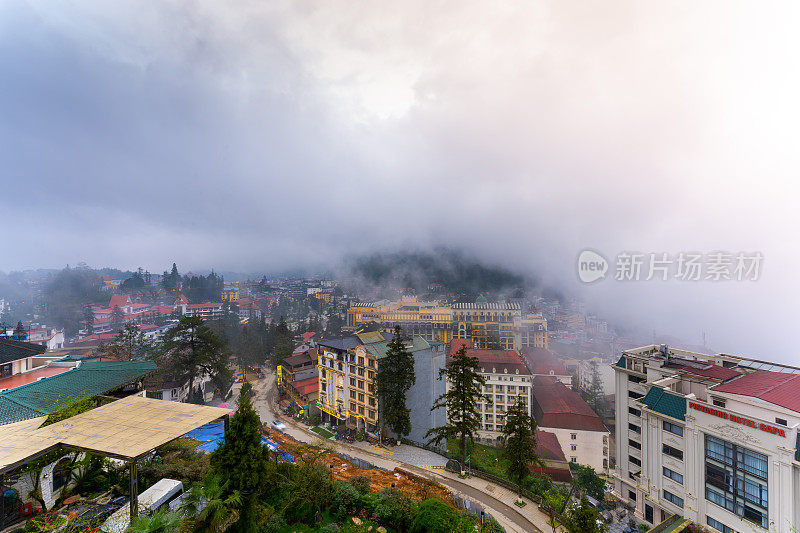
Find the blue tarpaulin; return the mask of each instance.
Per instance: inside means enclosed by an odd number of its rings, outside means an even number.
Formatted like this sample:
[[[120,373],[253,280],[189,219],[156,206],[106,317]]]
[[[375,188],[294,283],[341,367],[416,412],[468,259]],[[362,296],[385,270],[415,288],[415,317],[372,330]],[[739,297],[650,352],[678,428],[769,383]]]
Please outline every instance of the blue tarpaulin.
[[[224,422],[214,422],[202,426],[184,435],[182,437],[204,442],[196,448],[205,453],[212,453],[224,440]],[[278,444],[274,441],[262,436],[261,443],[267,445],[271,451],[278,453],[279,459],[288,462],[294,462],[294,458],[291,454],[279,450]]]

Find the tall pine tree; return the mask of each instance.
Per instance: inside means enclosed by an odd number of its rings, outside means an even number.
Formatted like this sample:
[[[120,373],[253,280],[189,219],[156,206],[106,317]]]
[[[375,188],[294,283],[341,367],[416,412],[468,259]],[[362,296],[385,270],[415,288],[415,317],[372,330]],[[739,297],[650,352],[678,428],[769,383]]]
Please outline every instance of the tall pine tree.
[[[396,325],[393,339],[388,343],[386,356],[378,361],[375,385],[381,411],[380,416],[383,425],[387,426],[397,436],[398,440],[404,435],[409,435],[411,428],[410,411],[406,404],[406,394],[416,381],[413,355],[405,346],[401,328]]]
[[[490,398],[482,396],[482,390],[486,383],[486,379],[479,373],[479,364],[478,359],[467,355],[467,346],[462,346],[439,373],[439,379],[446,378],[449,390],[436,399],[431,411],[444,406],[447,413],[447,425],[433,428],[426,433],[426,437],[432,437],[430,443],[438,444],[449,439],[458,439],[459,450],[462,466],[466,456],[466,448],[467,442],[473,443],[475,433],[483,424],[478,406],[481,401],[491,402]]]
[[[225,440],[212,454],[210,459],[213,474],[218,475],[225,489],[226,496],[236,493],[240,495],[239,510],[239,519],[233,528],[237,531],[249,533],[257,530],[256,506],[259,495],[265,492],[270,470],[268,447],[261,444],[262,430],[261,420],[253,407],[249,394],[240,394],[236,413],[231,418],[229,428],[225,435]]]
[[[509,477],[517,486],[520,501],[522,499],[522,490],[523,482],[529,474],[529,467],[542,463],[536,453],[535,422],[528,413],[527,405],[518,397],[516,403],[506,412],[503,430],[504,438],[504,447],[502,453],[503,458],[507,460],[506,472]]]

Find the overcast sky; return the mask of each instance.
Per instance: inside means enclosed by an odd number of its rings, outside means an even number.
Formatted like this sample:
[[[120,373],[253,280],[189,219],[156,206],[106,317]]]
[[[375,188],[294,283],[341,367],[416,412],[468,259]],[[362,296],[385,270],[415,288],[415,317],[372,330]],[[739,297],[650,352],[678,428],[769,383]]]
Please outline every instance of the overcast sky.
[[[0,212],[5,234],[0,270],[59,266],[85,261],[93,266],[144,267],[158,272],[173,261],[189,269],[257,270],[330,265],[349,255],[380,248],[424,248],[441,244],[462,248],[580,291],[593,307],[611,317],[699,343],[704,330],[712,347],[733,353],[800,363],[795,350],[799,212],[800,37],[797,2],[476,2],[274,1],[72,2],[0,1]],[[607,279],[587,287],[576,282],[575,257],[587,246],[611,258],[620,252],[761,251],[765,257],[758,282],[619,282]]]

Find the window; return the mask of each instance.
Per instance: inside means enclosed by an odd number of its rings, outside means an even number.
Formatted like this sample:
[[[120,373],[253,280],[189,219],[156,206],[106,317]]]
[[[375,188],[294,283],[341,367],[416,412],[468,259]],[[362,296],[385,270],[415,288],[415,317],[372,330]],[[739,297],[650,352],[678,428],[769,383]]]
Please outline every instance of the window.
[[[682,508],[684,504],[682,499],[668,491],[664,490],[663,495],[664,499],[671,502],[677,506]]]
[[[359,414],[364,415],[365,413],[365,408],[362,406],[358,406],[358,410]]]
[[[355,378],[350,378],[350,385],[352,386],[356,386],[356,382]]]
[[[356,397],[356,392],[353,390],[351,390],[350,393],[350,397],[353,399],[357,398]]]
[[[357,372],[359,376],[363,377],[365,374],[365,370],[362,368],[358,368],[358,372]]]
[[[578,461],[577,462],[577,457],[571,457],[571,462],[573,463],[577,463]]]
[[[638,458],[631,456],[629,456],[629,461],[635,465],[639,467],[641,467],[641,460],[638,459]]]
[[[374,379],[374,375],[375,375],[374,371],[368,371],[368,378],[370,379]]]
[[[356,367],[354,365],[350,365],[350,371],[351,373],[355,373],[356,371]]]
[[[321,369],[321,377],[324,378],[326,377],[326,371],[325,369]]]
[[[724,408],[726,406],[726,402],[724,399],[712,397],[712,404],[715,406]]]
[[[365,401],[365,397],[363,393],[359,393],[358,396],[358,401],[363,403]]]
[[[571,436],[571,440],[577,440],[577,433],[571,433],[570,438]]]
[[[683,453],[682,451],[668,445],[664,444],[662,449],[663,453],[670,456],[682,461],[683,459]]]
[[[782,418],[776,417],[775,420],[776,424],[784,426],[788,426],[788,422],[787,420]]]
[[[646,378],[641,377],[628,374],[628,381],[631,382],[639,384],[642,383],[646,382]]]
[[[629,493],[628,496],[631,501],[636,502],[636,492],[634,491],[630,491],[629,489]]]
[[[663,467],[663,473],[665,477],[669,478],[678,483],[683,484],[683,475],[670,469],[666,467]]]
[[[662,424],[663,429],[668,432],[675,434],[679,436],[683,436],[683,427],[664,421]]]
[[[487,424],[486,423],[485,428],[488,431],[492,431],[493,429],[493,425],[491,424]]]
[[[768,464],[766,456],[715,437],[707,435],[705,441],[705,487],[706,499],[764,528],[768,528]]]
[[[638,417],[641,417],[641,410],[631,407],[629,407],[628,410],[629,414],[631,414]]]
[[[641,427],[637,425],[630,423],[628,424],[630,430],[635,432],[636,433],[641,434]]]
[[[575,451],[577,450],[577,446],[575,445],[571,445],[571,451]]]
[[[368,417],[372,419],[376,418],[375,417],[375,411],[373,410],[369,410],[368,413]]]
[[[638,450],[641,450],[641,444],[631,439],[629,439],[629,445],[634,448]]]
[[[359,356],[358,359],[358,363],[360,366],[364,366],[365,362],[364,357]]]
[[[633,399],[639,399],[643,397],[644,395],[633,391],[629,391],[628,394],[629,397]]]
[[[11,363],[7,363],[9,364],[0,365],[0,377],[5,377],[10,376],[12,371],[12,367]]]
[[[707,517],[707,525],[723,533],[735,533],[733,529],[723,524],[717,520],[711,517]]]
[[[364,382],[363,380],[359,380],[358,383],[358,388],[363,390],[364,388]]]

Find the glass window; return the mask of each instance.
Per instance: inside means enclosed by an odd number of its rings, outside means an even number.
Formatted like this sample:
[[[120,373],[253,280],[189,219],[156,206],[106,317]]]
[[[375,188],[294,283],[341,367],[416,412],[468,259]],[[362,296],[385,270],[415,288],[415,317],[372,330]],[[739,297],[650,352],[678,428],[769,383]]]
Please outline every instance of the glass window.
[[[707,525],[723,533],[736,533],[733,529],[723,524],[717,520],[711,517],[707,517]]]
[[[670,456],[682,461],[683,459],[683,453],[682,451],[668,445],[664,444],[662,449],[663,453]]]
[[[631,439],[629,439],[629,445],[634,448],[638,450],[641,450],[641,444]]]
[[[631,407],[629,407],[628,410],[629,413],[636,416],[641,417],[641,410]]]
[[[683,436],[683,427],[664,421],[662,424],[663,429],[668,432],[675,434],[679,436]]]
[[[663,495],[664,499],[671,502],[676,505],[682,508],[684,504],[683,499],[675,495],[668,491],[664,490]]]
[[[641,427],[637,425],[630,423],[629,424],[629,429],[635,432],[636,433],[641,434]]]
[[[683,475],[670,469],[666,467],[663,467],[663,472],[664,476],[669,478],[678,483],[683,484]]]

